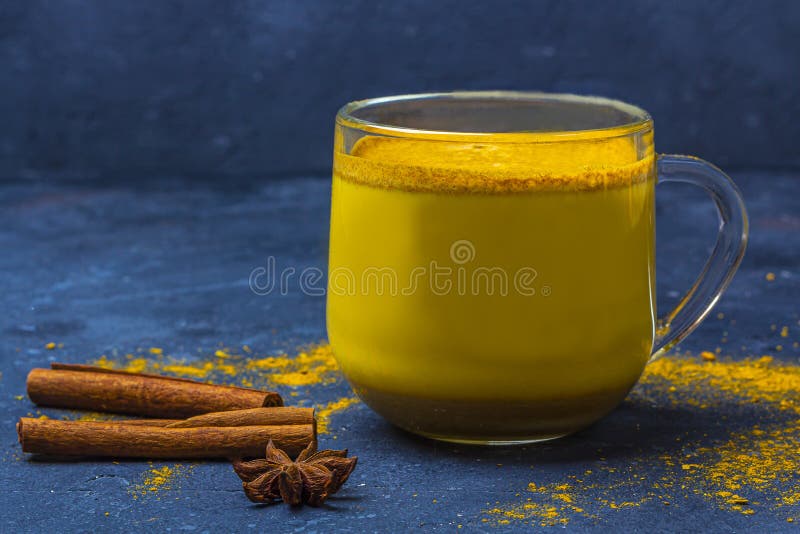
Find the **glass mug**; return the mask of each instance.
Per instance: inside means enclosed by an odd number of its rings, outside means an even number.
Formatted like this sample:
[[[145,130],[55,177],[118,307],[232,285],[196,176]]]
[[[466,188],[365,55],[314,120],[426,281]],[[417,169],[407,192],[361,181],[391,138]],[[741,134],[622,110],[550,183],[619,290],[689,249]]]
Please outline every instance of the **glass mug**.
[[[710,311],[741,262],[747,239],[747,215],[735,184],[715,166],[694,157],[654,154],[653,122],[645,110],[604,98],[525,92],[464,92],[387,97],[350,103],[338,112],[335,131],[327,313],[328,337],[341,368],[359,398],[393,424],[417,434],[448,441],[490,444],[523,443],[557,438],[586,427],[614,409],[636,383],[646,365],[688,335]],[[708,192],[718,208],[720,224],[716,245],[698,280],[660,324],[655,316],[655,181],[697,184]]]

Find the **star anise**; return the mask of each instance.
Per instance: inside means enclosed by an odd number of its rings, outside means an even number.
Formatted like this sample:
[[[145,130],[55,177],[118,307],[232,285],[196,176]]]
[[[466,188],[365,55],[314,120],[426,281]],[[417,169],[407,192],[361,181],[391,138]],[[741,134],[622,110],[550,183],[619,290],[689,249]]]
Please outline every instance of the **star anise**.
[[[356,466],[357,457],[347,458],[347,450],[316,450],[316,443],[312,442],[298,456],[294,461],[283,451],[274,446],[271,439],[267,445],[265,458],[248,461],[237,459],[233,460],[233,467],[236,473],[243,481],[243,489],[250,500],[257,503],[272,502],[280,498],[286,503],[292,505],[308,504],[312,506],[320,506],[329,496],[339,490]]]

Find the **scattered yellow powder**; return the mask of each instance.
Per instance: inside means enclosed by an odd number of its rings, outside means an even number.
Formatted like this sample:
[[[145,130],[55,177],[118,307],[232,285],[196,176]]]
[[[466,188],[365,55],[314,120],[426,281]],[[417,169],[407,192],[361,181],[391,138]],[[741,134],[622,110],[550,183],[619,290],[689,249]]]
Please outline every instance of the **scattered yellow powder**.
[[[341,379],[336,361],[329,345],[324,344],[311,347],[294,356],[284,355],[256,358],[237,355],[222,349],[215,350],[213,357],[193,361],[164,356],[162,352],[153,352],[154,349],[148,349],[148,357],[128,354],[124,358],[111,360],[105,354],[92,363],[105,369],[117,369],[132,372],[160,372],[200,380],[224,383],[230,383],[229,377],[236,378],[241,386],[266,389],[282,386],[298,387],[322,384],[331,384]],[[245,353],[251,354],[253,350],[248,347]]]
[[[769,272],[765,275],[765,279],[770,282],[774,281],[776,278],[775,274],[771,272]]]
[[[800,390],[800,366],[775,363],[771,356],[766,355],[759,358],[751,358],[739,361],[701,362],[693,358],[669,356],[658,359],[647,367],[643,376],[643,382],[647,384],[667,384],[672,385],[683,391],[688,399],[703,394],[712,395],[716,402],[735,402],[736,398],[750,402],[764,401],[775,404],[782,409],[793,409],[800,415],[800,398],[797,394]]]
[[[116,367],[115,362],[111,361],[103,354],[101,357],[91,362],[91,364],[104,369],[113,369]]]
[[[704,351],[700,353],[701,357],[704,361],[715,361],[716,359],[716,354],[712,352],[708,351]]]
[[[609,508],[613,509],[617,509],[630,507],[634,507],[640,505],[641,503],[626,501],[624,502],[617,503],[613,502],[609,502],[608,504]]]
[[[772,500],[772,504],[778,506],[800,504],[800,484],[797,479],[800,466],[800,419],[783,428],[777,428],[768,432],[755,428],[749,432],[732,434],[729,441],[715,450],[717,459],[706,466],[701,473],[707,485],[723,488],[730,494],[726,500],[728,504],[749,504],[748,499],[733,492],[744,490],[753,491],[765,501]],[[775,492],[775,488],[791,488],[782,492]]]
[[[784,326],[781,328],[780,335],[781,337],[785,338],[789,336],[789,331],[788,326]]]
[[[324,434],[328,432],[328,426],[332,415],[339,412],[343,411],[351,406],[360,402],[357,397],[343,397],[335,401],[330,402],[324,405],[317,407],[316,411],[317,423],[317,430],[319,434]]]
[[[159,355],[163,354],[163,348],[153,347],[149,349],[149,353],[155,355]]]
[[[593,517],[585,513],[584,509],[575,505],[576,496],[572,492],[572,485],[565,483],[556,483],[541,485],[531,482],[527,488],[527,495],[533,495],[524,502],[518,505],[505,508],[496,507],[486,511],[488,515],[503,518],[496,521],[500,524],[507,524],[512,520],[519,521],[529,525],[542,527],[564,525],[568,524],[571,516],[580,515],[587,517]]]
[[[731,433],[727,442],[717,443],[712,447],[698,448],[694,453],[701,461],[686,482],[702,495],[723,497],[723,503],[733,510],[748,514],[752,513],[751,509],[744,510],[742,506],[750,503],[747,497],[736,493],[745,490],[755,493],[764,503],[773,507],[800,503],[800,499],[794,502],[790,495],[800,487],[800,447],[800,419],[800,366],[776,363],[770,355],[741,361],[728,361],[717,363],[701,363],[689,358],[663,358],[648,367],[644,382],[657,383],[663,380],[677,385],[685,398],[677,404],[692,405],[692,398],[706,397],[705,403],[722,407],[733,404],[759,408],[761,418],[770,421],[769,428],[753,427],[748,431]],[[686,450],[698,445],[687,443]]]
[[[135,499],[139,497],[160,492],[166,490],[175,489],[182,478],[187,476],[193,470],[194,465],[175,464],[171,466],[166,465],[157,468],[153,467],[151,462],[151,467],[141,477],[141,481],[137,484],[131,486],[128,491]]]
[[[137,373],[143,372],[147,369],[148,361],[144,358],[134,358],[131,356],[125,367],[125,371]]]
[[[228,376],[237,376],[239,371],[235,365],[231,364],[226,364],[218,363],[215,367],[218,371]]]
[[[338,379],[338,366],[330,346],[326,344],[316,346],[300,353],[294,358],[286,356],[270,357],[248,361],[247,369],[268,370],[280,369],[280,373],[273,373],[269,377],[274,384],[289,386],[305,386],[323,383],[330,383]]]
[[[54,342],[50,342],[45,345],[45,349],[50,350],[52,350],[56,348],[56,344]]]
[[[24,399],[24,396],[22,395],[16,395],[15,394],[14,399],[20,401]]]
[[[199,364],[195,363],[188,364],[183,361],[179,363],[174,363],[163,365],[161,366],[161,370],[167,373],[198,379],[202,379],[207,377],[214,370],[215,366],[213,362],[203,362]]]
[[[255,360],[252,360],[247,363],[247,367],[250,369],[270,370],[285,367],[289,365],[289,359],[283,356],[276,357],[267,357]]]
[[[597,517],[652,502],[667,505],[680,502],[692,496],[699,496],[717,504],[721,509],[750,516],[760,509],[774,511],[786,507],[798,508],[800,500],[800,365],[776,362],[770,355],[737,361],[719,358],[709,361],[702,357],[668,356],[655,361],[647,367],[641,381],[626,402],[652,412],[685,413],[689,419],[700,410],[712,410],[720,414],[736,413],[740,410],[757,410],[747,418],[759,423],[743,431],[741,423],[722,440],[710,440],[702,427],[676,437],[674,448],[652,448],[645,443],[625,455],[625,465],[609,466],[601,456],[601,466],[591,469],[580,468],[579,474],[566,474],[564,482],[538,485],[534,481],[527,486],[532,496],[524,502],[495,507],[485,512],[486,516],[538,526],[553,526],[567,523],[571,517]],[[722,429],[729,424],[721,414],[719,424]]]

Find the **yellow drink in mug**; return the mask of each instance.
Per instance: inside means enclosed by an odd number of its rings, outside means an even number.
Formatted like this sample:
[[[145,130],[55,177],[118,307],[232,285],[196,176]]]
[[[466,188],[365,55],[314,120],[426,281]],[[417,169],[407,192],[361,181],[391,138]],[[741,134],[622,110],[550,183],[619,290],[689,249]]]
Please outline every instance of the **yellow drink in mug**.
[[[328,333],[337,361],[359,397],[398,427],[444,440],[480,443],[528,442],[559,437],[585,427],[605,415],[623,400],[654,353],[660,355],[697,325],[729,281],[743,254],[747,219],[737,189],[721,171],[692,157],[661,158],[659,180],[691,181],[708,188],[721,207],[722,233],[704,274],[657,337],[655,316],[654,199],[657,172],[651,118],[638,108],[606,99],[532,93],[456,93],[375,99],[346,105],[337,116],[334,162],[328,293]]]

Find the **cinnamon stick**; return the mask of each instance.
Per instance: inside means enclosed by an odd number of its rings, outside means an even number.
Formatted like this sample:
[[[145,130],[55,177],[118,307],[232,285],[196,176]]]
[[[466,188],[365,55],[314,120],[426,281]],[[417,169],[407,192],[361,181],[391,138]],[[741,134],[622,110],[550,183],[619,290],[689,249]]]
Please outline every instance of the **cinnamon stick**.
[[[274,406],[282,406],[283,402],[279,394],[273,392],[230,386],[213,385],[186,379],[105,369],[91,366],[66,364],[53,364],[53,369],[32,369],[27,378],[27,394],[35,404],[62,408],[81,409],[171,419],[184,418],[211,412]]]
[[[305,424],[315,424],[314,409],[299,407],[264,407],[258,408],[209,413],[185,419],[134,419],[114,421],[122,424],[176,428],[187,428],[207,426],[221,427],[232,426],[259,426]]]
[[[170,423],[165,426],[171,428],[185,428],[209,426],[220,427],[247,426],[294,425],[315,425],[314,408],[290,407],[265,407],[249,409],[209,413]]]
[[[269,440],[292,456],[297,455],[312,442],[316,441],[315,426],[309,424],[255,426],[172,428],[137,425],[114,421],[68,421],[28,418],[21,418],[17,425],[18,436],[23,452],[46,455],[67,456],[163,459],[201,459],[263,456],[265,445]]]

